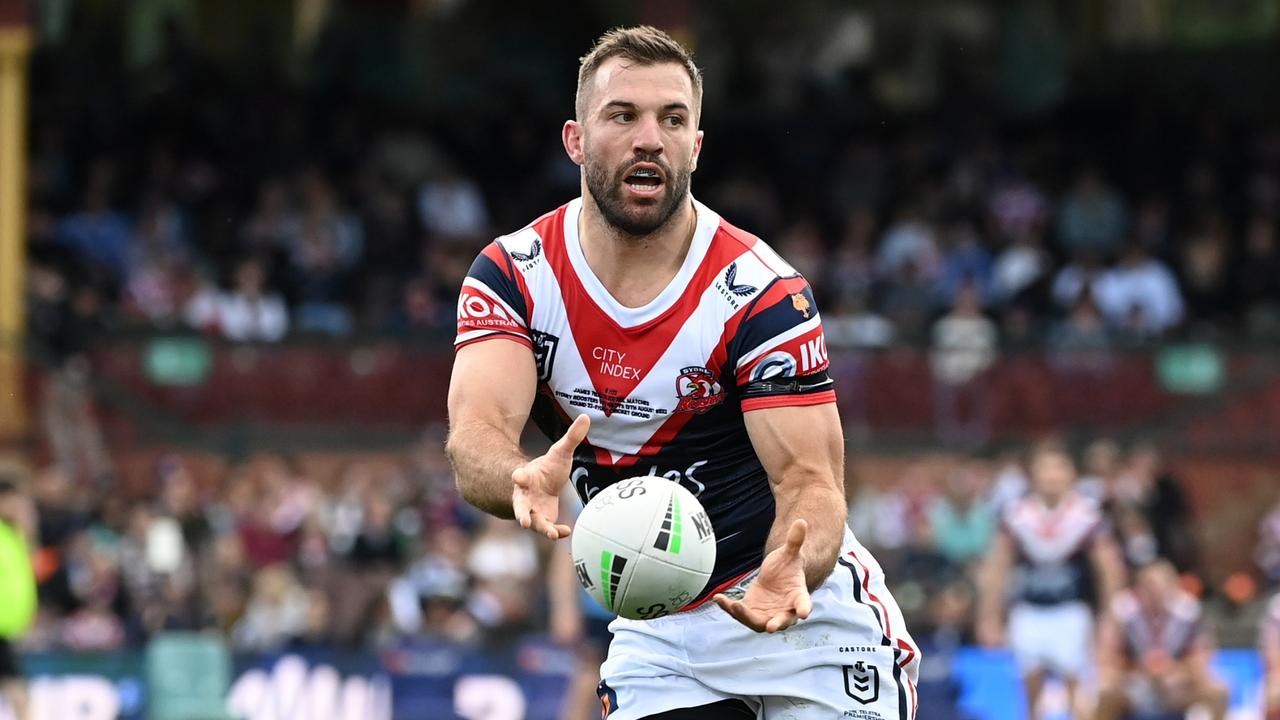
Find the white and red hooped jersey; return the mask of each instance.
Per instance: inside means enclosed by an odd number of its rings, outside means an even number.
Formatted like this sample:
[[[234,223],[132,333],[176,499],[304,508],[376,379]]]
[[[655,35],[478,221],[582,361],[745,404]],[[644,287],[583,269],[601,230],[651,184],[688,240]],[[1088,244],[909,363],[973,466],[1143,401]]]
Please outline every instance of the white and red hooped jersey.
[[[1122,632],[1124,652],[1129,659],[1138,661],[1152,652],[1160,652],[1171,658],[1180,660],[1197,647],[1209,642],[1209,632],[1203,620],[1201,605],[1195,597],[1185,592],[1177,591],[1165,600],[1164,607],[1153,613],[1145,609],[1133,591],[1126,590],[1116,594],[1108,611]]]
[[[1093,595],[1093,581],[1089,555],[1093,542],[1106,528],[1102,511],[1097,502],[1077,491],[1068,493],[1055,507],[1049,508],[1040,497],[1032,493],[1008,504],[1002,513],[1001,528],[1011,539],[1016,551],[1017,578],[1014,595],[1015,599],[1032,604],[1047,605],[1078,601],[1090,602]]]
[[[702,597],[758,566],[776,511],[766,474],[750,443],[742,413],[760,408],[812,405],[835,402],[822,326],[811,291],[803,278],[760,239],[730,225],[696,200],[697,224],[687,257],[673,281],[651,303],[639,308],[622,307],[604,288],[587,264],[577,235],[580,197],[486,247],[473,264],[459,296],[456,347],[501,337],[527,345],[535,355],[539,386],[531,416],[548,438],[559,439],[573,417],[585,413],[593,420],[587,439],[576,451],[572,481],[584,504],[602,487],[638,475],[661,475],[681,483],[698,496],[710,516],[717,539],[717,566]]]

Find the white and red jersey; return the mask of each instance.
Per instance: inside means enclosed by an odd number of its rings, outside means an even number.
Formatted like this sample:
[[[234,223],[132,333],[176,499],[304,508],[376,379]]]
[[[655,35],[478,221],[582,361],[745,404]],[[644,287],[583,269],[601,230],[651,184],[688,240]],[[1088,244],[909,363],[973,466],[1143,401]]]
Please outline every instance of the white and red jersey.
[[[1029,494],[1006,505],[1001,517],[1001,530],[1009,536],[1016,550],[1017,578],[1014,599],[1033,604],[1046,605],[1091,600],[1093,585],[1089,551],[1098,535],[1106,531],[1102,510],[1095,500],[1072,490],[1051,509],[1036,493]]]
[[[1132,591],[1126,590],[1117,594],[1112,600],[1109,613],[1122,632],[1125,654],[1130,660],[1139,661],[1152,652],[1159,652],[1179,661],[1195,648],[1210,641],[1199,601],[1191,594],[1178,590],[1165,599],[1163,606],[1152,611],[1144,607]]]
[[[674,279],[653,301],[638,309],[621,306],[606,290],[585,261],[577,231],[582,202],[579,197],[517,232],[497,239],[480,253],[464,282],[459,302],[456,347],[500,337],[529,346],[535,357],[539,386],[531,417],[548,438],[559,439],[573,417],[585,412],[593,421],[586,441],[576,450],[572,482],[584,504],[603,487],[637,475],[661,475],[681,483],[698,496],[710,516],[718,540],[716,568],[703,596],[758,566],[776,512],[768,479],[746,433],[743,412],[761,408],[812,405],[835,402],[821,320],[807,282],[760,239],[729,224],[696,200],[697,224],[687,257]]]
[[[1262,656],[1264,662],[1270,662],[1271,656],[1275,649],[1280,649],[1280,592],[1270,598],[1260,619],[1259,634],[1259,643],[1263,651]],[[1271,670],[1275,668],[1265,668]]]

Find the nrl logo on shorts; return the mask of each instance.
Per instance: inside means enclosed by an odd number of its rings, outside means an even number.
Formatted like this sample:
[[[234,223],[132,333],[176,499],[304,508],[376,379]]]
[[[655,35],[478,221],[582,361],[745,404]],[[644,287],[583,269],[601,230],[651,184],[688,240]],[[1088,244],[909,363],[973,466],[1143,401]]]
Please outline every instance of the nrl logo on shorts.
[[[864,705],[876,702],[879,697],[879,675],[878,668],[860,661],[851,666],[843,665],[844,685],[846,694],[859,703]]]
[[[686,412],[703,413],[724,400],[724,390],[709,369],[698,366],[684,367],[676,380],[676,389],[679,400],[675,412]]]

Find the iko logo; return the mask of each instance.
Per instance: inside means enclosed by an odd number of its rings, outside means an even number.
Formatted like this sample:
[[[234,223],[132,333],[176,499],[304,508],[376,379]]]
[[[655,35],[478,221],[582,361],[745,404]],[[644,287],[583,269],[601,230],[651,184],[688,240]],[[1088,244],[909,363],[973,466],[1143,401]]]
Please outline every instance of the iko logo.
[[[601,561],[601,576],[602,588],[604,592],[605,604],[608,609],[613,611],[615,596],[627,562],[626,558],[606,550],[602,552]]]
[[[541,250],[541,242],[539,238],[535,238],[530,248],[529,253],[525,254],[514,250],[511,251],[511,256],[516,260],[523,263],[528,263],[539,257]]]
[[[879,675],[878,668],[863,661],[858,661],[852,666],[843,666],[845,692],[850,697],[864,705],[876,702],[879,697]]]
[[[654,545],[655,549],[669,552],[674,555],[680,552],[682,536],[682,520],[678,494],[673,492],[670,497],[667,510]]]

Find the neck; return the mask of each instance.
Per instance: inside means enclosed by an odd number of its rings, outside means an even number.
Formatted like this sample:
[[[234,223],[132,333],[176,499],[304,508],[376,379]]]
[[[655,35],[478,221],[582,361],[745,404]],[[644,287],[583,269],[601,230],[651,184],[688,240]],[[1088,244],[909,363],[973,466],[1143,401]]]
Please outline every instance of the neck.
[[[624,306],[639,307],[654,299],[675,277],[689,252],[696,227],[696,214],[691,199],[686,198],[672,216],[660,227],[645,235],[631,235],[620,230],[608,222],[584,186],[582,209],[578,222],[580,244],[588,265],[607,290]]]
[[[1055,508],[1061,504],[1065,496],[1065,493],[1059,494],[1042,494],[1040,496],[1045,506],[1049,508]]]

